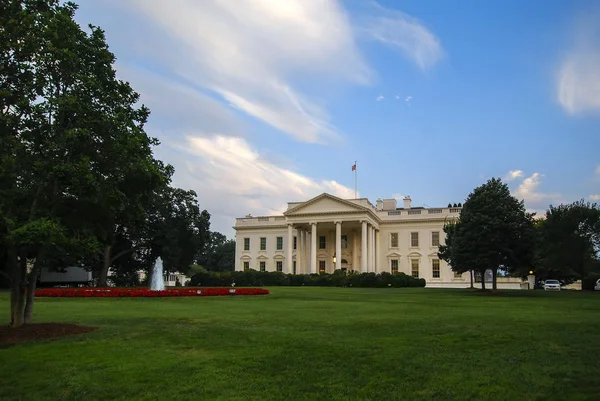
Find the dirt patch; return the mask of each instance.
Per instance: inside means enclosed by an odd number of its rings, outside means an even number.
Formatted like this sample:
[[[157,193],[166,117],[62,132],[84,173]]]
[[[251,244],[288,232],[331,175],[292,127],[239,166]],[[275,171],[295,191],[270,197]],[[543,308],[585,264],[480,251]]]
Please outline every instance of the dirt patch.
[[[73,324],[47,323],[42,323],[38,324],[29,324],[18,328],[0,327],[0,345],[14,344],[19,343],[43,340],[53,338],[58,338],[72,335],[85,333],[94,331],[98,329],[97,327],[80,326]]]

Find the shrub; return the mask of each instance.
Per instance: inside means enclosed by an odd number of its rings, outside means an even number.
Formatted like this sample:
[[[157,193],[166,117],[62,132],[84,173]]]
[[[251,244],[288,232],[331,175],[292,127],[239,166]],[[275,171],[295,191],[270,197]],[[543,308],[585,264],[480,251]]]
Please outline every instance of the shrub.
[[[237,287],[260,286],[310,286],[361,287],[375,288],[380,287],[425,287],[425,280],[417,278],[401,273],[393,275],[387,272],[383,272],[379,274],[373,273],[346,272],[338,270],[331,274],[326,273],[320,274],[301,274],[295,275],[278,272],[261,272],[251,269],[247,271],[225,272],[210,272],[206,271],[195,274],[188,283],[189,286],[230,286],[233,282]]]

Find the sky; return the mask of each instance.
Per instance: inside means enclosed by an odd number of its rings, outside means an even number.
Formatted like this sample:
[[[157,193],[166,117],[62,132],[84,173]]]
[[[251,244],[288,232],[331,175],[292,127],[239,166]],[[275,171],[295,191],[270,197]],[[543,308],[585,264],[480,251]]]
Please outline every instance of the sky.
[[[354,198],[355,174],[351,168],[355,161],[358,196],[375,200],[411,195],[413,206],[437,207],[464,201],[473,189],[495,176],[503,179],[516,197],[523,200],[528,210],[542,215],[549,206],[581,200],[600,201],[600,3],[594,0],[477,1],[367,0],[201,0],[87,0],[80,3],[76,18],[83,27],[91,23],[105,30],[108,44],[115,55],[118,76],[132,85],[152,112],[145,130],[161,141],[154,155],[175,167],[174,185],[197,191],[200,207],[211,212],[211,228],[233,238],[236,217],[280,214],[291,201],[303,201],[325,192],[344,198]]]

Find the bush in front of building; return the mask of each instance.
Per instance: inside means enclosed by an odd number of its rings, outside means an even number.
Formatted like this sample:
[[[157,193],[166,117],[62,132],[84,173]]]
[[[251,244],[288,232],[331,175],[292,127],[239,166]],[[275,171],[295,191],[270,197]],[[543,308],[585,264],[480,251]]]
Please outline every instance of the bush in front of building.
[[[246,271],[235,271],[213,272],[205,271],[195,274],[191,279],[188,285],[192,286],[213,287],[231,286],[234,282],[236,287],[259,286],[318,286],[375,288],[392,287],[425,287],[425,280],[407,275],[403,273],[392,274],[385,272],[379,274],[371,273],[346,272],[338,270],[331,274],[326,273],[318,274],[287,274],[280,272],[262,272],[250,269]]]

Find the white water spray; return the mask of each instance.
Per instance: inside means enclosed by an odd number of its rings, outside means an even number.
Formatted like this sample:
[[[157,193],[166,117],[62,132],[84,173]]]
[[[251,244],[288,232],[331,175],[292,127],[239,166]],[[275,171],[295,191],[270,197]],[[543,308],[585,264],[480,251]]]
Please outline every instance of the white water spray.
[[[151,283],[150,289],[154,291],[161,290],[161,291],[165,289],[163,278],[163,265],[162,260],[159,256],[155,263],[152,274]]]

